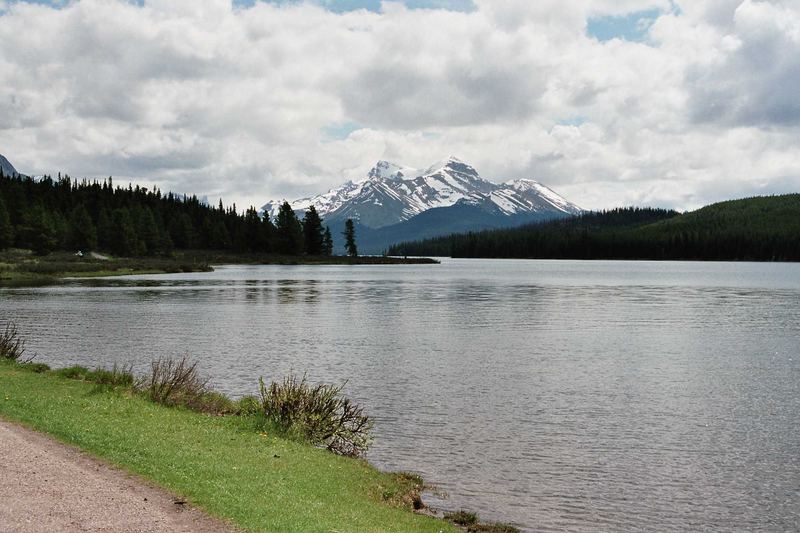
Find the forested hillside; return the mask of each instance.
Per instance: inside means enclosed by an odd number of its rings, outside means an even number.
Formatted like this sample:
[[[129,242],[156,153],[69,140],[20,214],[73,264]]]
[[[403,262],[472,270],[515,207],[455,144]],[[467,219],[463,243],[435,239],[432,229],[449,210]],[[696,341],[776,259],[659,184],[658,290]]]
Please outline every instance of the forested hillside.
[[[66,176],[33,179],[25,176],[4,176],[0,170],[0,249],[9,247],[28,248],[42,254],[56,249],[73,250],[103,250],[122,256],[165,255],[176,249],[206,249],[242,252],[271,252],[290,255],[331,255],[332,238],[315,212],[309,211],[303,221],[298,220],[291,208],[282,209],[274,221],[260,215],[253,206],[240,215],[235,206],[223,207],[221,200],[217,208],[206,205],[194,197],[184,197],[140,187],[115,187],[111,178],[103,181],[75,181]]]
[[[516,228],[470,233],[395,245],[388,251],[392,255],[431,255],[461,257],[570,259],[656,259],[794,261],[800,260],[800,193],[782,196],[760,197],[722,202],[685,214],[660,209],[640,208],[624,208],[586,214],[568,219]]]

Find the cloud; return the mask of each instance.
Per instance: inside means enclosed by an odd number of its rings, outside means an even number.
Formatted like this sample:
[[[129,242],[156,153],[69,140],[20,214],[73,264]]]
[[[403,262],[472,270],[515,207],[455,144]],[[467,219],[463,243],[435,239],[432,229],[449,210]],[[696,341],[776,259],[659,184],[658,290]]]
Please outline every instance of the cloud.
[[[690,92],[691,115],[697,122],[717,122],[729,126],[758,126],[763,128],[800,125],[800,100],[796,97],[800,83],[800,8],[774,3],[746,1],[738,6],[722,40],[725,45],[713,59],[690,65],[687,75]]]
[[[0,1],[0,151],[23,171],[34,173],[64,171],[76,176],[113,176],[246,205],[261,205],[265,199],[317,193],[364,174],[377,158],[385,158],[420,167],[453,152],[496,180],[533,176],[586,208],[643,203],[686,208],[735,195],[800,189],[800,108],[794,93],[800,82],[800,15],[794,1],[696,0],[677,3],[666,0],[504,0],[387,2],[364,9],[331,11],[321,2],[242,3],[223,0],[148,0],[141,4],[119,0],[79,0],[59,6]],[[636,29],[639,43],[624,39],[625,27],[600,42],[586,33],[590,19],[639,20],[646,11],[649,24]]]

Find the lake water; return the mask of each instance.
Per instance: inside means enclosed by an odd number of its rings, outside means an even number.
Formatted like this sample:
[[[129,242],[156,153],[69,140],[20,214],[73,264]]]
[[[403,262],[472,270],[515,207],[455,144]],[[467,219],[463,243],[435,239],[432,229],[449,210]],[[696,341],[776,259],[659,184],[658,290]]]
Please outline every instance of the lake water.
[[[0,322],[13,318],[29,337],[29,350],[51,365],[133,363],[141,371],[158,356],[190,354],[221,390],[234,396],[256,393],[258,376],[279,378],[292,369],[315,381],[348,382],[346,391],[376,417],[376,443],[368,458],[383,469],[416,471],[450,495],[445,501],[430,495],[425,501],[448,509],[470,508],[486,519],[510,521],[527,530],[780,530],[800,530],[800,264],[444,260],[441,265],[389,266],[231,266],[204,273],[73,281],[57,287],[0,290]]]

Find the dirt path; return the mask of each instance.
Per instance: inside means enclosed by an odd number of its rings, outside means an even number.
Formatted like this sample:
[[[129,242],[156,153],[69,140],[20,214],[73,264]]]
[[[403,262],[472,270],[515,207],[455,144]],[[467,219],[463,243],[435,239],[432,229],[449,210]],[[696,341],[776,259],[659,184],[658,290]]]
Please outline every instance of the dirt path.
[[[175,500],[171,494],[153,486],[136,477],[101,462],[75,449],[17,425],[0,420],[0,527],[0,531],[27,532],[70,532],[77,531],[140,532],[231,532],[233,528]]]

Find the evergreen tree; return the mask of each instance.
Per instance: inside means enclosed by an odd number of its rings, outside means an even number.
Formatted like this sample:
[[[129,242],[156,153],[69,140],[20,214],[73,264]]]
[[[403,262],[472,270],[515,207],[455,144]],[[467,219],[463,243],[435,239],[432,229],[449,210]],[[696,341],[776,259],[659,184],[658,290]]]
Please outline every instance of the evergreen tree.
[[[81,204],[72,210],[68,224],[68,246],[80,250],[94,250],[97,246],[97,233],[95,227],[89,214],[85,207]]]
[[[25,224],[19,234],[23,245],[30,247],[37,255],[44,255],[55,249],[58,244],[58,235],[57,230],[51,218],[48,213],[41,204],[37,204],[28,212]]]
[[[345,249],[348,255],[352,257],[358,256],[357,247],[355,240],[355,229],[354,224],[352,219],[347,219],[345,225],[345,230],[343,234],[345,238]]]
[[[319,216],[313,204],[308,209],[303,220],[303,229],[305,245],[305,250],[308,255],[323,255],[323,238],[322,220]]]
[[[139,247],[144,249],[144,253],[152,255],[156,254],[159,250],[160,246],[162,242],[158,226],[152,211],[149,207],[143,207],[135,210],[133,215],[138,237],[141,242]]]
[[[276,249],[278,253],[289,255],[300,255],[303,250],[303,229],[301,224],[288,202],[284,202],[281,206],[277,215],[275,224],[276,242]]]
[[[190,248],[194,245],[195,237],[195,233],[191,218],[187,213],[181,213],[171,220],[169,228],[169,234],[176,247],[183,249]]]
[[[6,208],[5,202],[3,200],[2,196],[0,196],[0,250],[7,248],[13,245],[14,239],[14,233],[9,214]]]
[[[262,220],[254,206],[252,206],[245,211],[244,226],[244,250],[252,252],[261,251],[265,249],[266,245],[265,240],[265,235],[263,229]]]
[[[221,250],[229,248],[231,244],[230,236],[223,220],[220,216],[214,215],[208,215],[203,222],[203,231],[205,235],[206,246],[212,249]]]
[[[112,217],[112,230],[113,238],[111,246],[111,250],[116,254],[122,256],[128,256],[135,255],[139,250],[139,241],[134,224],[127,209],[121,208],[114,211]]]
[[[265,211],[262,220],[262,232],[265,245],[262,251],[265,252],[270,252],[274,251],[274,246],[276,231],[275,227],[271,221],[268,213]]]
[[[102,208],[99,214],[97,224],[97,235],[99,248],[103,250],[109,250],[113,247],[114,237],[114,227],[111,215],[107,208]]]
[[[332,236],[330,230],[331,229],[326,225],[323,237],[322,251],[322,255],[327,256],[331,256],[333,253],[333,245]]]

